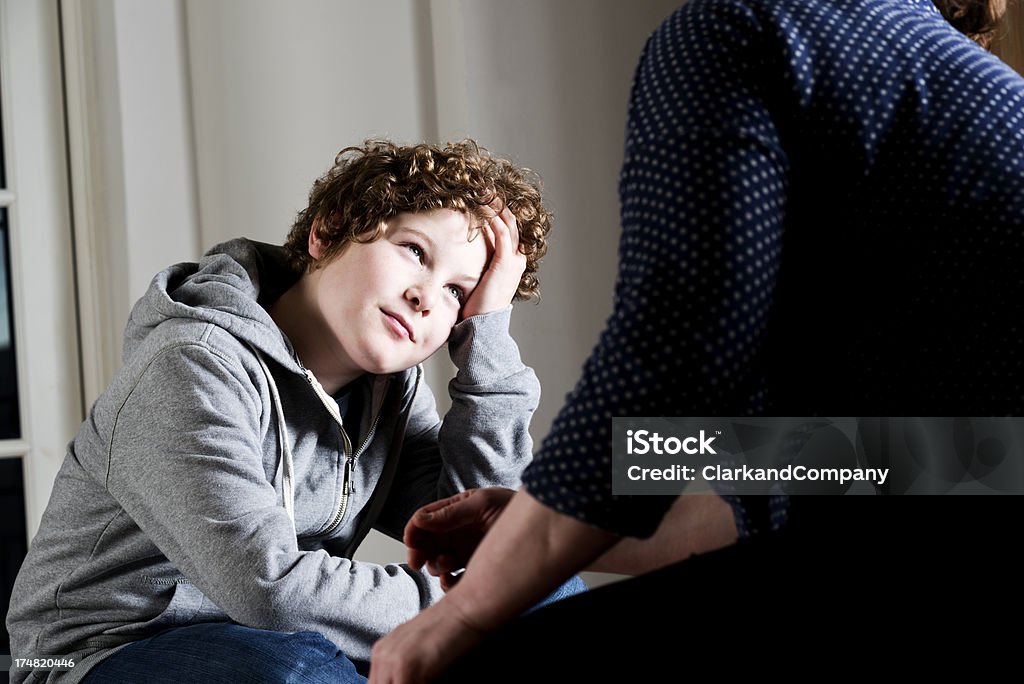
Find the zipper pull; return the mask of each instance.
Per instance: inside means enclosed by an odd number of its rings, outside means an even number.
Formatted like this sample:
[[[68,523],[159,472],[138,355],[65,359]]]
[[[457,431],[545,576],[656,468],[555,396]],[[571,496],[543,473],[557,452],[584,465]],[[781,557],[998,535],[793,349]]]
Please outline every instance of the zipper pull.
[[[345,462],[344,475],[344,487],[343,491],[346,496],[350,494],[353,489],[353,470],[352,459],[348,458]]]

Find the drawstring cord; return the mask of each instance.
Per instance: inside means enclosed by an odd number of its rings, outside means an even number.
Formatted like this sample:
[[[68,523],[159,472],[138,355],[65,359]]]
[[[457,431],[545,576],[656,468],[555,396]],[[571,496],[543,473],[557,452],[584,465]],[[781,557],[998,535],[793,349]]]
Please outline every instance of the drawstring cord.
[[[293,472],[294,468],[291,448],[289,443],[283,407],[277,386],[265,361],[260,351],[250,345],[267,380],[272,401],[275,408],[278,425],[278,467],[274,477],[275,481],[280,480],[282,484],[283,505],[295,529]]]

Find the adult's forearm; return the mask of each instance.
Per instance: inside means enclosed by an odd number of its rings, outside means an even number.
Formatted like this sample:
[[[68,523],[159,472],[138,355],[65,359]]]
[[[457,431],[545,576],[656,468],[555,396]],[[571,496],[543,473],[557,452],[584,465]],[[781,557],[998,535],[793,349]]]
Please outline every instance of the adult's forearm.
[[[646,573],[684,559],[695,554],[705,553],[734,543],[737,538],[734,517],[730,506],[720,497],[712,495],[679,496],[663,519],[654,535],[645,539],[625,537],[592,563],[587,569],[592,571],[636,575]]]
[[[482,631],[491,631],[517,616],[541,600],[574,573],[584,568],[619,540],[618,536],[583,523],[539,503],[522,489],[513,498],[473,555],[463,578],[442,603],[458,611],[467,622]]]

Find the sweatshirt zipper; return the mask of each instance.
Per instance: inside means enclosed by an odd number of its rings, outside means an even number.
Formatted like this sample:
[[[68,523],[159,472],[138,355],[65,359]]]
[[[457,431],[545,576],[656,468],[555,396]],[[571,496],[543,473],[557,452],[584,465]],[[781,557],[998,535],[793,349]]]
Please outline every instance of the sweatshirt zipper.
[[[358,449],[346,456],[343,474],[343,482],[342,493],[337,513],[330,524],[320,535],[328,535],[338,527],[344,518],[352,488],[354,462],[374,435],[379,419],[379,413],[374,415],[373,421],[366,437]],[[351,443],[348,447],[351,451]]]
[[[360,455],[374,436],[380,417],[380,411],[390,378],[385,380],[385,385],[373,410],[373,417],[370,430],[358,449],[353,450],[351,441],[344,429],[343,421],[338,410],[337,403],[329,396],[316,379],[312,372],[306,369],[306,377],[318,398],[335,421],[341,434],[344,459],[342,489],[337,511],[334,517],[327,527],[318,532],[313,536],[326,536],[333,532],[341,523],[345,514],[352,489],[353,472],[355,459]]]

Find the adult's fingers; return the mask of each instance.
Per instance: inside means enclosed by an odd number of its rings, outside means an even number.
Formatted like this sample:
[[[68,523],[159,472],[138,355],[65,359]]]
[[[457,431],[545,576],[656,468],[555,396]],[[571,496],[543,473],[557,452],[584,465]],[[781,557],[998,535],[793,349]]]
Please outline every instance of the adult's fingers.
[[[448,553],[441,553],[427,562],[427,567],[429,574],[438,577],[452,573],[464,567],[464,561],[457,558],[454,554]]]
[[[408,564],[414,569],[419,570],[442,550],[439,535],[446,535],[450,531],[471,523],[479,517],[480,505],[472,503],[466,507],[465,502],[476,498],[473,494],[474,490],[466,490],[455,495],[423,506],[411,517],[403,532],[403,542],[408,549]]]
[[[409,565],[418,570],[436,556],[449,550],[451,534],[459,530],[478,528],[481,535],[486,531],[515,494],[514,490],[503,488],[481,488],[468,490],[422,507],[411,517],[404,530],[403,541],[409,550]]]
[[[456,585],[463,575],[465,573],[459,572],[457,573],[449,573],[441,576],[440,580],[443,591],[447,592]]]
[[[411,521],[404,531],[403,540],[408,550],[407,555],[408,565],[415,570],[420,570],[427,562],[438,554],[439,550],[437,534],[415,527]]]
[[[484,518],[487,511],[492,504],[481,494],[481,490],[475,490],[466,491],[443,500],[429,504],[419,509],[412,517],[409,524],[425,530],[436,532],[451,531],[476,522]]]

